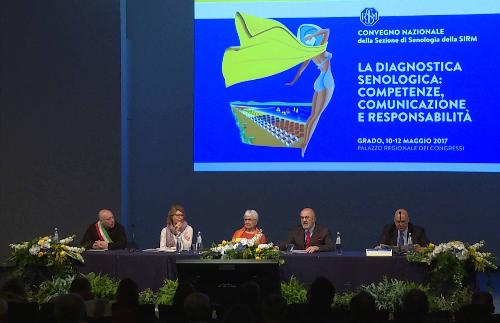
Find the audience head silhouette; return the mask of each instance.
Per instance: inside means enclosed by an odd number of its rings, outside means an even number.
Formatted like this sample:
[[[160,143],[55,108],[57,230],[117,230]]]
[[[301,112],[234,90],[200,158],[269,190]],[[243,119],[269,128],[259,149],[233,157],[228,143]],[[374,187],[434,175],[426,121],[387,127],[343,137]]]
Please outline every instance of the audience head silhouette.
[[[365,291],[361,291],[351,299],[349,305],[351,316],[352,322],[368,322],[372,320],[376,311],[376,306],[374,297],[369,293]]]
[[[198,292],[194,292],[187,296],[184,302],[184,311],[186,315],[188,322],[206,322],[210,321],[211,317],[211,306],[209,297],[205,294]]]
[[[311,305],[318,308],[330,309],[331,305],[333,302],[335,294],[335,287],[327,278],[323,277],[317,277],[311,285],[308,294],[308,300]]]
[[[122,306],[135,307],[139,305],[138,287],[136,283],[130,278],[126,278],[121,280],[118,286],[116,294],[116,302]]]
[[[91,285],[88,279],[82,276],[78,276],[80,277],[75,277],[72,282],[69,289],[70,293],[72,293],[80,295],[84,301],[90,300],[94,298],[92,293],[91,286]]]
[[[55,301],[55,307],[54,311],[56,319],[58,323],[77,323],[85,318],[85,305],[83,299],[79,295],[75,294],[66,294],[57,297]]]
[[[494,313],[495,312],[495,308],[492,295],[488,292],[475,292],[474,294],[473,292],[471,303],[473,304],[477,304],[484,305],[490,313]]]
[[[403,322],[422,322],[424,321],[428,311],[428,302],[427,295],[422,290],[416,289],[412,289],[403,296],[402,302],[402,306],[401,310],[398,314],[398,319]]]

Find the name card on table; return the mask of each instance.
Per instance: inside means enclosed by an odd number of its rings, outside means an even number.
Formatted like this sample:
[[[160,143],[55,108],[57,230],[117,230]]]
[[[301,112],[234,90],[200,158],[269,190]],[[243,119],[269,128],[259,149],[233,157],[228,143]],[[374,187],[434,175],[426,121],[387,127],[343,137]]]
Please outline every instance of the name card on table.
[[[381,257],[388,257],[392,256],[392,249],[368,249],[367,247],[366,252],[366,256]]]

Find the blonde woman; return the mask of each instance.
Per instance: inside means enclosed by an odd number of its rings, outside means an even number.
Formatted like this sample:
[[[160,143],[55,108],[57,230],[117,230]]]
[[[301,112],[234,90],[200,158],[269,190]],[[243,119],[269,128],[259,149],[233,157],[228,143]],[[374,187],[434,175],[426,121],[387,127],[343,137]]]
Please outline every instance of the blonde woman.
[[[192,243],[193,232],[193,228],[189,226],[185,219],[185,211],[183,207],[178,204],[173,204],[170,209],[167,216],[166,227],[162,229],[161,233],[160,242],[160,248],[167,248],[176,247],[176,237],[180,234],[182,245],[182,250],[190,250]]]

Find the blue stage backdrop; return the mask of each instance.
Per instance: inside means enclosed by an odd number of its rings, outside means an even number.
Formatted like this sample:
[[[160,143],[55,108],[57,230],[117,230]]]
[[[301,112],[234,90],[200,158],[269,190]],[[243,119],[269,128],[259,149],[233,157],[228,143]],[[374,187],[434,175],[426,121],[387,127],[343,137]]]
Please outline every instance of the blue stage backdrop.
[[[276,20],[294,32],[300,24],[308,23],[330,28],[330,39],[326,49],[332,53],[331,68],[336,87],[329,105],[325,110],[303,159],[299,148],[281,147],[266,147],[244,142],[254,140],[241,129],[262,127],[243,119],[264,115],[289,125],[301,118],[302,126],[310,108],[314,80],[320,73],[312,62],[293,88],[283,85],[292,79],[298,67],[267,78],[239,83],[226,88],[222,72],[222,59],[226,48],[239,45],[234,22],[234,10],[220,19],[194,19],[194,4],[190,1],[128,0],[127,7],[129,126],[128,138],[129,190],[121,193],[128,201],[129,230],[133,232],[140,247],[157,247],[169,206],[176,201],[187,208],[187,220],[196,230],[202,231],[206,244],[228,238],[241,226],[245,209],[256,209],[260,215],[259,224],[272,242],[283,239],[290,228],[297,224],[300,209],[307,206],[316,209],[319,222],[342,234],[345,249],[357,250],[374,245],[385,223],[391,222],[394,210],[399,207],[408,208],[412,222],[424,226],[433,243],[456,239],[473,242],[483,239],[492,250],[500,254],[500,239],[497,233],[500,183],[500,174],[484,172],[406,172],[414,167],[442,166],[449,170],[489,170],[495,170],[499,161],[498,142],[498,100],[497,58],[493,56],[498,46],[494,24],[498,25],[498,7],[494,15],[479,4],[497,5],[495,1],[480,1],[473,6],[483,9],[471,15],[463,15],[463,11],[434,14],[422,11],[411,14],[380,10],[378,23],[370,28],[359,21],[362,10],[371,6],[369,0],[350,15],[319,17],[309,10],[304,10],[305,17],[295,17],[286,12],[276,14],[247,10],[247,14]],[[404,87],[428,88],[417,101],[444,100],[448,102],[464,100],[466,105],[442,110],[454,119],[445,122],[386,120],[386,110],[368,109],[368,102],[410,101],[412,95],[380,97],[390,91],[404,91],[392,79],[406,76],[419,79],[438,78],[434,84],[405,84]],[[286,163],[334,162],[357,163],[374,162],[372,170],[382,163],[385,170],[394,162],[393,172],[309,172],[305,171],[285,172],[266,172],[245,166],[247,171],[225,172],[223,168],[207,169],[214,162],[219,168],[235,162],[270,163],[286,169]],[[408,31],[433,29],[436,35],[371,35],[371,31],[395,30]],[[367,84],[368,80],[388,74],[391,84]],[[370,43],[377,39],[397,39],[401,42],[404,36],[408,43]],[[399,69],[411,68],[405,62],[414,63],[418,71],[406,72]],[[258,132],[265,135],[277,130],[267,125],[269,129]],[[426,115],[441,111],[421,109]],[[451,40],[469,35],[469,41]],[[414,110],[404,110],[400,113],[408,115]],[[410,36],[421,41],[410,43]],[[464,121],[467,113],[473,122]],[[418,147],[403,151],[402,147]],[[461,167],[468,163],[471,169]]]

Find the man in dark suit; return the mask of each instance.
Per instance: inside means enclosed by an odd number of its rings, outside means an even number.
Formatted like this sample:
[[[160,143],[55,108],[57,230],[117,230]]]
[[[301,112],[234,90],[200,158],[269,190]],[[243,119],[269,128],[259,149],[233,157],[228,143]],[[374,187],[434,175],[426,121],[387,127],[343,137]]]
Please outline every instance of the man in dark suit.
[[[287,240],[279,244],[280,249],[286,249],[286,245],[293,244],[295,250],[304,250],[309,253],[320,251],[331,251],[335,249],[335,245],[332,239],[330,230],[325,226],[316,223],[316,216],[314,210],[310,208],[304,208],[300,213],[300,218],[301,224],[288,233]]]
[[[404,249],[408,242],[408,238],[411,234],[413,245],[416,249],[430,245],[429,244],[429,240],[423,228],[409,222],[410,219],[407,210],[403,209],[399,209],[395,211],[394,218],[394,223],[385,226],[378,242],[378,245],[399,246]]]
[[[101,209],[98,214],[98,221],[89,225],[81,241],[81,245],[88,249],[99,249],[103,250],[112,249],[122,249],[126,248],[127,240],[124,227],[116,221],[112,212],[106,209]]]

